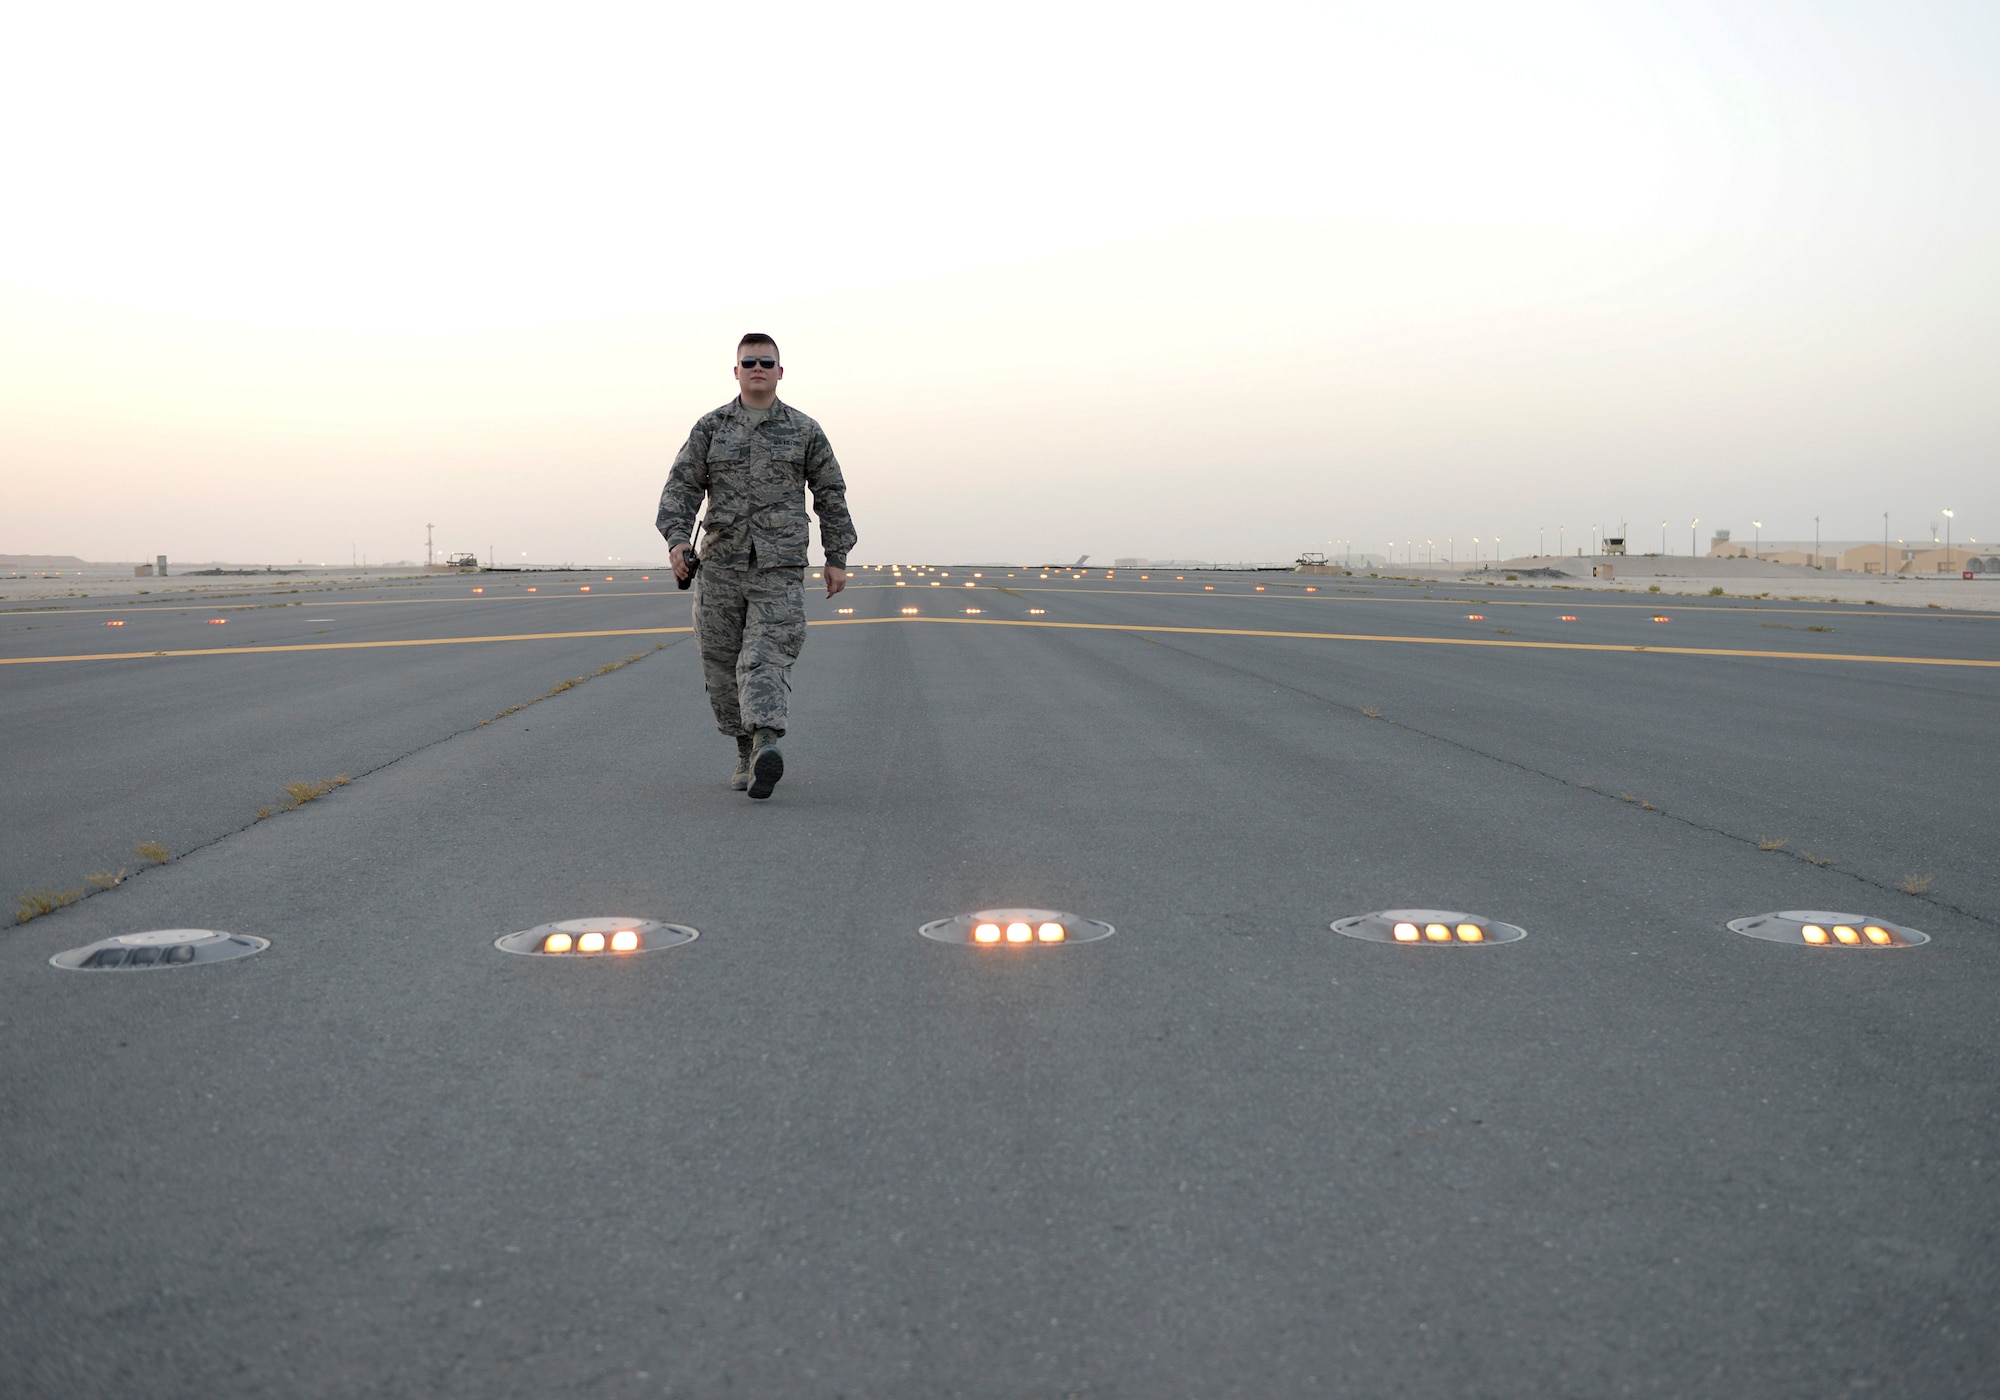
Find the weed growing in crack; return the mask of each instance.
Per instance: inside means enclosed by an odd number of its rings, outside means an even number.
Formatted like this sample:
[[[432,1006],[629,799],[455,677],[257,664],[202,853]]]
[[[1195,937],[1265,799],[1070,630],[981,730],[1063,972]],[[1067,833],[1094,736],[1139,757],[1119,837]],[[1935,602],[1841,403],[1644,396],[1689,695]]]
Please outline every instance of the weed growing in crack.
[[[1788,838],[1773,838],[1760,836],[1757,840],[1757,846],[1760,851],[1771,852],[1779,850],[1788,845]]]
[[[171,858],[169,850],[163,844],[153,841],[146,841],[136,844],[133,851],[141,857],[155,864],[166,864]]]
[[[82,888],[61,892],[48,887],[16,897],[15,917],[18,923],[25,923],[35,918],[70,904],[82,897],[85,892]]]
[[[347,775],[343,774],[327,780],[289,782],[283,785],[288,800],[283,804],[283,810],[293,810],[338,788],[348,785],[351,780]]]
[[[86,876],[88,882],[102,889],[114,888],[126,878],[127,871],[122,867],[114,873],[108,870]]]
[[[1898,888],[1907,895],[1918,896],[1926,894],[1931,888],[1933,881],[1933,875],[1912,873],[1904,875],[1898,884]]]
[[[1371,707],[1363,707],[1361,713],[1366,717],[1373,719],[1378,719],[1382,717],[1382,712],[1379,708]]]
[[[1816,866],[1823,867],[1832,866],[1836,861],[1832,858],[1822,858],[1803,850],[1799,853],[1802,858]]]

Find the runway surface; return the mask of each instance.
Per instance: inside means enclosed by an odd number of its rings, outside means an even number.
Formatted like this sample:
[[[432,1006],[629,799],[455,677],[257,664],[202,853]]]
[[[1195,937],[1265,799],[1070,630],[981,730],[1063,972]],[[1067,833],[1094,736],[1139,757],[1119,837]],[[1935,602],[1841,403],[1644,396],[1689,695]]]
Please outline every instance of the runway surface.
[[[0,615],[6,891],[82,898],[0,934],[0,1041],[8,1056],[0,1155],[0,1374],[21,1395],[1489,1396],[1984,1395],[1999,1390],[2000,861],[1994,860],[2000,614],[1278,575],[1088,575],[988,568],[866,573],[836,601],[815,600],[777,796],[755,804],[725,786],[733,748],[708,719],[682,595],[661,575],[495,575],[182,601],[91,599]],[[178,926],[267,937],[258,957],[154,972],[58,972],[49,956],[111,935]],[[694,925],[692,945],[628,958],[518,958],[494,950],[501,933],[593,915]],[[1783,947],[1728,932],[1728,919],[1780,909],[1851,911],[1929,931],[1931,944],[1891,951]],[[1108,921],[1112,938],[1062,947],[952,947],[917,936],[925,921],[1018,904]],[[1330,921],[1403,906],[1462,910],[1528,930],[1506,947],[1400,947],[1339,937]],[[285,783],[349,780],[289,811]]]

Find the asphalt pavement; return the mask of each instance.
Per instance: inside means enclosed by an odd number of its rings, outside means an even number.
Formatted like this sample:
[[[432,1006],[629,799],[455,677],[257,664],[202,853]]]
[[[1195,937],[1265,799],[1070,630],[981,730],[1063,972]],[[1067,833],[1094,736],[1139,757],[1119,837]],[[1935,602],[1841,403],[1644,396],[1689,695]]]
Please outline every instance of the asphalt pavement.
[[[657,575],[489,575],[178,605],[100,598],[0,616],[6,889],[81,898],[1,932],[0,1388],[19,1395],[882,1396],[1974,1396],[2000,1393],[1999,888],[1991,801],[2000,755],[2000,615],[1272,574],[1133,575],[984,567],[867,572],[838,600],[815,600],[778,793],[760,804],[726,787],[734,746],[711,726],[681,595]],[[181,926],[269,938],[256,957],[146,972],[59,972],[50,955],[114,935]],[[693,925],[693,944],[629,957],[512,957],[494,938],[553,920],[613,916]],[[1728,919],[1782,909],[1847,911],[1928,931],[1930,944],[1897,950],[1787,947],[1730,933]],[[924,922],[1001,905],[1060,909],[1117,927],[1076,946],[949,946],[917,935]],[[1405,906],[1459,910],[1528,930],[1507,946],[1404,947],[1339,937],[1334,919]],[[284,783],[349,779],[290,810]]]

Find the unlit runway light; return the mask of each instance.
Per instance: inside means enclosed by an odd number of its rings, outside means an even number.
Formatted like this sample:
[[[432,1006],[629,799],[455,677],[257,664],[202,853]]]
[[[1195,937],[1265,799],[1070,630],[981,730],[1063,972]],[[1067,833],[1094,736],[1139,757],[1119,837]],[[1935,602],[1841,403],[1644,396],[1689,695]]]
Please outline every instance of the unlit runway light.
[[[691,926],[628,918],[582,918],[545,924],[496,939],[494,946],[504,952],[534,956],[578,958],[599,957],[617,958],[659,951],[683,945],[698,937],[698,931]]]
[[[983,910],[925,924],[918,931],[926,938],[945,943],[1004,948],[1049,947],[1097,940],[1111,935],[1115,930],[1111,924],[1061,911],[1026,908],[1000,908]]]
[[[1802,910],[1789,910],[1731,920],[1726,926],[1734,932],[1767,941],[1802,946],[1865,948],[1894,948],[1919,946],[1929,941],[1929,934],[1863,914]]]
[[[267,939],[204,929],[167,929],[120,935],[51,956],[50,965],[65,970],[100,970],[135,971],[199,965],[255,955],[270,946]]]
[[[1427,946],[1465,946],[1510,943],[1526,937],[1524,928],[1461,911],[1425,909],[1393,909],[1337,920],[1329,926],[1336,933],[1365,941]]]

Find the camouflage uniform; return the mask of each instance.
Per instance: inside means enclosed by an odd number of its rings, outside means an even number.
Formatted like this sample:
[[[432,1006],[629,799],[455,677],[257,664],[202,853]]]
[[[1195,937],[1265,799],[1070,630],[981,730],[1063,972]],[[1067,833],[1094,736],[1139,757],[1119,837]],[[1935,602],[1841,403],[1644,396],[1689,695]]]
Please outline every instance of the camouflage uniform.
[[[661,495],[656,524],[669,546],[687,544],[704,494],[709,502],[694,593],[694,622],[709,698],[720,730],[738,736],[763,728],[786,731],[790,671],[805,640],[804,581],[810,529],[802,487],[810,487],[828,565],[844,568],[856,537],[846,506],[844,480],[827,438],[817,422],[776,400],[760,419],[738,399],[701,417],[678,454]]]

